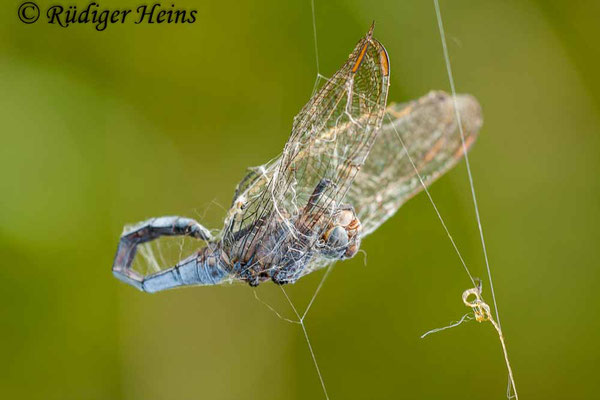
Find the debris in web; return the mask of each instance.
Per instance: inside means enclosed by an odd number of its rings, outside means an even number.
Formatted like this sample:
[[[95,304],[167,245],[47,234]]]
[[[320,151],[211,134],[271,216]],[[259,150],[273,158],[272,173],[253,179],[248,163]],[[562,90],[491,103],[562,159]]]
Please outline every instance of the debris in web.
[[[505,361],[508,372],[509,385],[507,391],[507,397],[518,399],[515,383],[511,366],[509,359],[504,337],[500,326],[493,316],[490,307],[483,299],[481,295],[481,285],[467,290],[463,292],[462,299],[464,304],[472,309],[476,322],[482,322],[489,321],[495,329],[499,337],[502,347]]]
[[[453,322],[449,325],[440,328],[436,328],[429,331],[420,336],[421,340],[422,339],[431,334],[453,328],[458,326],[464,322],[468,321],[473,320],[473,316],[470,315],[470,314],[466,314],[461,317],[461,319],[455,322]]]
[[[420,336],[422,339],[431,334],[436,333],[459,326],[464,322],[474,320],[479,323],[489,321],[497,332],[502,346],[504,358],[508,372],[508,378],[507,399],[518,399],[518,395],[516,388],[512,370],[508,355],[504,337],[500,326],[494,318],[489,305],[483,299],[481,281],[476,279],[477,284],[476,287],[465,290],[462,295],[462,300],[464,304],[472,310],[472,314],[470,313],[465,314],[459,321],[450,323],[450,325],[433,329]]]

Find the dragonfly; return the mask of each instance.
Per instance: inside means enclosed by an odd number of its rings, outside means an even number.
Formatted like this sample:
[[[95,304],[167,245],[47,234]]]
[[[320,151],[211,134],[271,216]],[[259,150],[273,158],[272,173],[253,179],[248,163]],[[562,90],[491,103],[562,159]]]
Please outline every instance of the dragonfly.
[[[216,235],[193,219],[179,216],[156,217],[125,228],[120,238],[112,270],[118,279],[144,292],[155,292],[189,285],[215,285],[225,282],[242,281],[254,286],[269,280],[281,285],[293,283],[303,276],[338,261],[351,258],[357,254],[362,240],[393,215],[405,202],[457,164],[476,139],[482,124],[481,107],[472,95],[451,96],[441,91],[433,91],[419,99],[405,103],[386,105],[390,83],[390,63],[387,51],[373,36],[373,25],[367,34],[362,37],[339,70],[318,89],[294,119],[290,136],[279,156],[262,166],[251,168],[237,186],[222,229]],[[154,272],[144,273],[132,268],[138,249],[157,239],[171,236],[185,236],[203,245],[190,255]],[[461,138],[455,115],[455,105],[460,114],[463,134]]]

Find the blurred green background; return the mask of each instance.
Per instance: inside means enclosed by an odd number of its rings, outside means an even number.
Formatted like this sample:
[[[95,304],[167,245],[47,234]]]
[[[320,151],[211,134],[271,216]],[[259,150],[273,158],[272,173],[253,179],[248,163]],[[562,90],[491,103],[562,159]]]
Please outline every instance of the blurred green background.
[[[196,218],[208,227],[219,228],[235,186],[248,166],[261,164],[278,154],[287,138],[294,115],[309,98],[316,74],[309,1],[196,2],[177,0],[175,6],[198,9],[198,22],[184,25],[114,25],[99,33],[90,24],[60,28],[40,21],[28,26],[17,20],[18,1],[3,2],[0,29],[1,141],[0,274],[0,390],[3,398],[54,399],[308,399],[324,397],[300,327],[280,320],[243,285],[187,289],[152,295],[140,293],[113,278],[110,269],[122,225],[154,216],[177,213]],[[521,399],[597,397],[600,356],[598,283],[600,200],[600,81],[599,2],[554,0],[492,2],[443,0],[441,4],[458,91],[475,94],[484,108],[485,124],[471,160],[503,324]],[[336,265],[305,322],[331,399],[504,399],[506,372],[498,339],[491,325],[472,322],[420,340],[421,333],[454,321],[467,311],[459,297],[470,284],[426,196],[415,197],[361,246],[369,254]],[[377,36],[389,50],[392,70],[391,101],[405,101],[449,86],[431,1],[316,0],[316,17],[321,73],[330,76],[375,19]],[[432,186],[433,197],[475,276],[486,277],[464,164]],[[319,272],[288,289],[296,305],[303,310],[323,274]],[[287,317],[294,316],[281,292],[269,283],[258,288],[257,295]],[[143,1],[102,1],[102,7],[136,8]],[[85,6],[88,2],[78,0],[59,4]],[[52,3],[38,1],[42,10]]]

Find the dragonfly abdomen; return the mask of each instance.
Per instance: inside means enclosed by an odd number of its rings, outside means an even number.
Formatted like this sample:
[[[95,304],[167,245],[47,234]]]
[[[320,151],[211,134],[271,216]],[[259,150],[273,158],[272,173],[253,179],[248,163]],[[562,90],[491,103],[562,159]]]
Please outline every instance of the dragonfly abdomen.
[[[174,267],[146,277],[141,284],[143,291],[151,293],[180,286],[199,285],[213,285],[218,284],[230,276],[230,273],[225,265],[221,256],[221,249],[210,246],[204,248],[191,256],[183,260]]]

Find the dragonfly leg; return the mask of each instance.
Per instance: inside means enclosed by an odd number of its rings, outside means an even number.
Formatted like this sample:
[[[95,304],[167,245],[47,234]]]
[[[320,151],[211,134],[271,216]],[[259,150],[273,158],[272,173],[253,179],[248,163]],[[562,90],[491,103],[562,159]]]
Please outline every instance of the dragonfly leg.
[[[150,279],[153,275],[145,278],[130,267],[135,257],[138,245],[154,240],[162,236],[188,236],[207,241],[212,241],[212,236],[208,230],[193,219],[182,217],[170,216],[149,219],[136,225],[131,229],[123,233],[120,239],[117,250],[112,269],[113,273],[118,279],[139,289],[144,291],[144,281]],[[154,275],[158,275],[167,271],[162,271]]]

